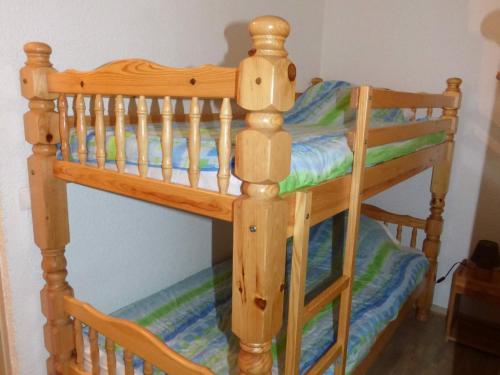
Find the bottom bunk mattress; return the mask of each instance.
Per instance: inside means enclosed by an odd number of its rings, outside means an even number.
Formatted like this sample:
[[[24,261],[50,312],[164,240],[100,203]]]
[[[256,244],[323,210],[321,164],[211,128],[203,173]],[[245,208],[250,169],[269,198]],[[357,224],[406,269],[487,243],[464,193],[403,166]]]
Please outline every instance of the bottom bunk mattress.
[[[110,315],[134,321],[162,339],[169,347],[191,360],[209,367],[216,374],[237,374],[238,339],[231,333],[231,262],[227,262],[204,270],[174,285],[119,310]],[[428,267],[427,259],[419,252],[401,246],[388,232],[385,225],[363,216],[360,225],[360,234],[357,254],[347,361],[347,373],[351,371],[365,358],[378,335],[388,323],[396,318],[401,307],[422,280]],[[310,296],[340,275],[342,250],[332,248],[332,220],[327,220],[311,228],[306,289]],[[304,374],[334,342],[338,315],[338,300],[327,307],[305,325],[303,335],[300,372]],[[286,336],[286,322],[273,344],[273,374],[283,373]],[[139,371],[143,365],[139,359],[133,364]],[[105,370],[105,355],[101,354],[102,369]],[[288,263],[292,246],[288,246]],[[332,375],[333,367],[326,372]],[[287,277],[290,269],[288,264]]]

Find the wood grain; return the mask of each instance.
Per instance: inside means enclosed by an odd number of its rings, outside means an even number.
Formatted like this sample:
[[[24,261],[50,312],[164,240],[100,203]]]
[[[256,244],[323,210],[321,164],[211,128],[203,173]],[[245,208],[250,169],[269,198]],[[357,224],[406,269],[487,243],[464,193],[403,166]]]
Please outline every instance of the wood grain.
[[[201,215],[227,221],[233,221],[233,203],[237,197],[230,195],[222,195],[214,192],[201,189],[193,189],[186,186],[166,183],[159,180],[144,178],[134,175],[107,170],[100,170],[94,167],[78,165],[74,163],[55,160],[53,166],[55,176],[62,180],[76,183],[161,205],[174,208]]]
[[[440,94],[413,93],[409,92],[403,92],[377,88],[372,88],[372,108],[432,108],[453,107],[457,106],[458,102],[456,98]],[[353,97],[357,97],[358,93],[353,93]],[[359,88],[357,88],[352,90],[359,92]],[[355,102],[351,104],[355,106]]]
[[[182,375],[197,374],[212,374],[212,372],[205,367],[191,362],[166,346],[163,342],[150,332],[134,323],[129,321],[104,315],[89,305],[71,297],[64,297],[64,309],[70,314],[91,327],[91,332],[94,330],[109,338],[129,351],[133,351],[135,354],[153,364],[159,369],[165,372]]]
[[[288,322],[286,340],[285,374],[298,374],[300,365],[301,343],[304,320],[303,316],[305,296],[305,286],[307,274],[307,264],[309,240],[310,216],[310,212],[312,196],[311,192],[296,192],[295,218],[295,222],[293,238],[292,265],[289,284],[288,317]]]
[[[237,69],[206,65],[194,68],[172,68],[160,65],[146,60],[136,59],[114,61],[92,71],[84,72],[69,70],[62,72],[53,72],[47,76],[48,91],[56,93],[99,94],[105,95],[152,96],[161,96],[221,98],[226,97],[232,98],[236,97]]]
[[[220,113],[220,133],[218,145],[218,158],[219,162],[218,179],[219,192],[223,194],[227,194],[231,174],[230,167],[232,146],[231,139],[231,126],[232,112],[229,98],[224,98],[222,102]]]
[[[162,157],[162,172],[163,178],[165,182],[170,182],[172,174],[173,140],[173,114],[173,110],[171,100],[169,96],[164,97],[162,116],[162,130],[161,135]]]
[[[413,124],[403,124],[387,126],[379,128],[373,128],[369,129],[368,142],[368,147],[372,147],[407,140],[426,135],[443,131],[450,131],[452,127],[452,122],[448,119],[440,119],[436,120],[423,121]],[[348,138],[348,145],[352,148],[354,136],[354,131],[349,131],[347,136]]]
[[[126,158],[125,141],[126,143],[125,128],[125,111],[123,97],[122,95],[117,95],[115,99],[115,132],[116,154],[116,161],[117,169],[119,173],[123,173],[125,170]]]

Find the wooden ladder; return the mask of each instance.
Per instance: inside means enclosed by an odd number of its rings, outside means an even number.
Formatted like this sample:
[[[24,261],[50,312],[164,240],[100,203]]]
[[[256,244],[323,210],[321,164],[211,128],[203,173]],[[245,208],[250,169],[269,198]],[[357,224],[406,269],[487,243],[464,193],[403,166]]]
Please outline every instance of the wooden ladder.
[[[335,375],[341,375],[345,374],[347,348],[351,310],[352,290],[361,206],[363,181],[368,129],[371,106],[371,87],[365,85],[359,89],[356,129],[353,148],[354,154],[348,214],[342,275],[309,302],[305,305],[305,291],[310,221],[310,212],[312,192],[296,192],[295,223],[293,237],[292,269],[291,273],[286,351],[285,374],[294,375],[299,373],[301,346],[301,336],[304,325],[309,321],[327,305],[340,296],[339,316],[337,340],[308,371],[307,375],[321,374],[335,362]]]

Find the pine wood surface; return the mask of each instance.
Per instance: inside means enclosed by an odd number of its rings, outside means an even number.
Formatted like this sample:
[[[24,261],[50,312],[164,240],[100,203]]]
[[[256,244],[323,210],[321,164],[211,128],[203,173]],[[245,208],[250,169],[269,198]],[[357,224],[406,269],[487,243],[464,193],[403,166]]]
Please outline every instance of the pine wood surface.
[[[110,192],[182,210],[193,213],[226,221],[232,221],[234,196],[219,194],[208,190],[196,189],[181,185],[166,183],[160,180],[143,178],[139,176],[107,170],[101,170],[97,168],[54,159],[53,164],[54,175],[61,180],[72,182]]]
[[[133,350],[134,354],[156,366],[159,369],[166,372],[182,375],[195,374],[212,374],[212,372],[205,367],[196,364],[186,359],[169,348],[158,338],[147,330],[134,323],[129,321],[108,316],[101,313],[89,305],[78,300],[68,296],[64,298],[64,310],[72,316],[77,318],[80,322],[84,323],[90,327],[90,341],[92,364],[92,374],[98,374],[100,370],[98,361],[99,351],[97,345],[97,332],[112,340],[117,344],[127,349],[127,353]],[[127,364],[127,358],[125,358],[125,364]]]
[[[449,131],[452,125],[452,121],[448,119],[440,119],[436,120],[421,121],[414,124],[397,124],[385,127],[369,129],[368,141],[367,146],[372,147],[397,142],[414,138],[429,134],[436,133],[443,131]],[[355,132],[352,130],[348,132],[347,138],[349,146],[352,148]]]
[[[207,65],[194,68],[173,68],[160,65],[146,60],[136,59],[114,61],[89,72],[80,72],[73,70],[58,72],[52,71],[47,77],[48,92],[61,93],[96,94],[108,95],[149,96],[162,96],[221,98],[226,97],[232,98],[236,97],[237,69]]]

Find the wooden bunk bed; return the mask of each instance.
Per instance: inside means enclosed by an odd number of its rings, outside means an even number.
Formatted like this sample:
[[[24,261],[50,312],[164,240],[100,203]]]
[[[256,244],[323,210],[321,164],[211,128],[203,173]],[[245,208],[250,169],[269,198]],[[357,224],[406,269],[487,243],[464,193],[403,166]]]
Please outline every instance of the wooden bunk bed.
[[[75,298],[68,282],[64,247],[69,241],[66,183],[71,182],[234,223],[232,290],[232,331],[240,339],[239,370],[241,374],[270,374],[272,365],[271,340],[281,327],[284,304],[285,246],[288,237],[293,236],[293,262],[290,286],[286,374],[298,373],[302,324],[322,308],[340,295],[340,314],[337,341],[307,373],[319,374],[336,362],[335,374],[344,374],[356,243],[362,201],[428,168],[433,168],[430,215],[425,221],[388,213],[369,206],[363,208],[365,213],[381,220],[398,224],[413,227],[412,246],[418,228],[426,231],[423,251],[430,263],[426,278],[405,304],[397,319],[388,326],[378,338],[372,352],[356,369],[355,373],[363,373],[405,315],[416,301],[418,319],[427,319],[432,299],[443,221],[444,198],[447,192],[460,99],[460,78],[450,78],[444,94],[406,93],[364,86],[352,90],[351,105],[357,112],[356,129],[350,135],[354,156],[352,173],[280,196],[278,183],[290,173],[291,140],[283,126],[283,113],[294,105],[296,69],[283,45],[289,33],[289,24],[279,17],[265,16],[251,21],[250,30],[254,47],[237,69],[208,66],[180,69],[164,67],[144,60],[124,60],[111,63],[89,72],[56,71],[50,62],[51,47],[42,43],[28,43],[25,47],[27,61],[20,74],[22,95],[29,100],[29,110],[24,116],[26,140],[33,145],[33,154],[28,161],[35,242],[42,251],[45,286],[41,293],[43,313],[46,317],[45,342],[48,351],[47,370],[49,374],[84,374],[82,324],[88,326],[94,373],[99,373],[97,335],[104,336],[110,372],[114,374],[115,344],[124,348],[125,373],[133,374],[132,356],[144,359],[144,374],[152,374],[154,368],[170,374],[210,374],[210,370],[176,353],[151,333],[133,323],[107,316]],[[345,210],[349,212],[342,277],[306,305],[303,301],[309,227]],[[220,114],[209,118],[220,120],[218,192],[198,188],[200,173],[200,121],[205,117],[201,113],[198,98],[221,99]],[[172,182],[172,123],[179,118],[174,113],[170,98],[191,98],[190,115],[184,116],[189,122],[189,186]],[[445,131],[444,141],[401,157],[365,168],[366,148]],[[163,110],[157,119],[162,122],[162,180],[148,178],[148,118],[148,98],[163,98]],[[401,125],[369,129],[370,111],[379,108],[424,108],[431,114],[433,108],[443,108],[442,117]],[[124,97],[138,97],[137,115],[138,175],[125,172],[124,124],[133,119],[125,113]],[[231,170],[231,127],[233,98],[246,112],[246,128],[236,136],[234,173],[242,180],[242,196],[227,194]],[[115,125],[116,153],[116,171],[106,167],[105,132],[107,125]],[[94,123],[96,142],[96,165],[87,164],[86,134],[89,123]],[[70,127],[76,127],[79,163],[70,161]],[[104,114],[103,97],[115,99],[114,113]],[[93,115],[86,114],[85,97],[94,97]],[[74,96],[74,116],[69,116],[68,99]],[[61,158],[56,156],[59,143]]]

